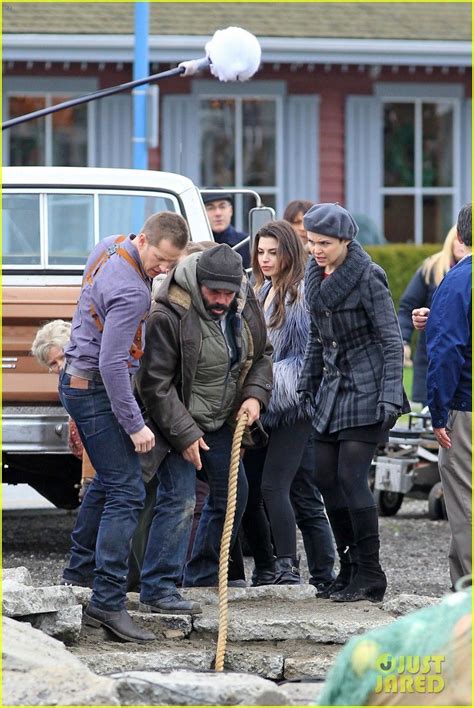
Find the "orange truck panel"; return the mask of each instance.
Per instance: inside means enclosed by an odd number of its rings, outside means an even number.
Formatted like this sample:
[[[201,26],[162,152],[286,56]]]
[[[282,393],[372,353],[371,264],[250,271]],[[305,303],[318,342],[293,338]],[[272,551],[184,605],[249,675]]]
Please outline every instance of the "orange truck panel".
[[[39,365],[30,353],[32,343],[38,329],[47,322],[59,318],[71,321],[80,291],[80,286],[45,286],[37,288],[15,286],[3,287],[3,402],[9,404],[18,403],[57,402],[57,377],[49,374],[47,370]]]

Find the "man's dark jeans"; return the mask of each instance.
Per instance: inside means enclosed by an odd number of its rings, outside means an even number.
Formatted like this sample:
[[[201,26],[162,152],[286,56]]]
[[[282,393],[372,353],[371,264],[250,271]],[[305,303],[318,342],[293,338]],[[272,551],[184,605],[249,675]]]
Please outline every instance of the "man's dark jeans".
[[[154,518],[151,527],[141,577],[141,601],[148,604],[173,593],[185,574],[183,584],[187,586],[216,586],[218,581],[218,569],[220,545],[227,502],[227,493],[232,437],[232,431],[226,424],[217,431],[205,434],[205,441],[211,450],[200,453],[210,491],[203,509],[196,534],[191,559],[185,568],[187,550],[191,529],[195,504],[196,472],[193,465],[185,461],[181,454],[173,451],[168,454],[157,472],[159,481]],[[233,535],[233,541],[239,527],[247,497],[247,483],[241,463],[238,474],[237,503]]]
[[[103,610],[118,611],[124,608],[130,543],[144,500],[145,494],[139,461],[130,437],[119,424],[112,410],[105,388],[101,382],[88,382],[88,389],[70,388],[70,374],[62,372],[59,383],[59,393],[62,404],[77,425],[81,438],[96,471],[95,476],[81,505],[72,537],[71,559],[63,577],[70,582],[86,582],[94,576],[91,604]]]

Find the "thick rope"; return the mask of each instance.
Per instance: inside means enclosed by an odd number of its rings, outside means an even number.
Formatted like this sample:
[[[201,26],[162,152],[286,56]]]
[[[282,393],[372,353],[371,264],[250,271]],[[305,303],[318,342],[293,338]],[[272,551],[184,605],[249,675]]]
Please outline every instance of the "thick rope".
[[[244,413],[237,422],[233,437],[231,455],[228,485],[227,506],[221,541],[219,565],[219,582],[218,587],[219,611],[218,637],[215,664],[215,672],[223,672],[228,630],[228,570],[230,546],[236,507],[238,473],[240,461],[240,453],[242,437],[248,420],[248,414]]]

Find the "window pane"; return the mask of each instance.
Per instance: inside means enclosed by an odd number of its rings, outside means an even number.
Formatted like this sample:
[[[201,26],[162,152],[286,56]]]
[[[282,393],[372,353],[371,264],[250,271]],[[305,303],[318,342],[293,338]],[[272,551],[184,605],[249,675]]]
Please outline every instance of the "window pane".
[[[52,265],[84,265],[90,252],[94,245],[93,197],[89,195],[69,194],[56,194],[47,196],[48,232],[48,263]]]
[[[201,185],[209,187],[231,186],[236,182],[235,169],[235,101],[230,99],[222,100],[215,100],[203,100],[200,104],[199,124],[201,128],[201,170]]]
[[[45,164],[45,118],[38,118],[13,127],[9,129],[9,164],[13,166],[36,166]],[[15,118],[34,111],[45,108],[45,98],[38,96],[11,96],[8,101],[9,118]]]
[[[276,104],[274,100],[255,100],[245,99],[243,103],[243,185],[248,186],[272,186],[276,184]]]
[[[384,235],[388,242],[404,242],[415,243],[414,207],[414,197],[410,196],[400,196],[386,195],[384,198]]]
[[[164,211],[177,211],[174,201],[166,196],[155,196],[125,195],[99,195],[99,236],[100,240],[110,235],[124,233],[138,233],[146,220],[151,214]]]
[[[430,104],[424,102],[422,113],[423,135],[423,186],[431,187],[446,186],[452,186],[453,178],[453,106],[448,103],[439,102]]]
[[[52,143],[53,165],[58,166],[87,166],[87,105],[82,105],[74,108],[66,109],[59,111],[52,115],[53,128],[52,135]],[[55,96],[53,103],[55,105],[71,98],[71,96]]]
[[[413,103],[385,103],[384,108],[384,186],[392,187],[414,186],[414,122],[415,108]]]
[[[431,195],[423,197],[423,242],[428,243],[442,243],[444,240],[448,231],[453,224],[452,209],[452,197],[449,195]]]
[[[3,253],[3,265],[10,265],[16,264],[27,265],[40,264],[40,230],[39,195],[13,195],[9,194],[2,197],[2,231]]]

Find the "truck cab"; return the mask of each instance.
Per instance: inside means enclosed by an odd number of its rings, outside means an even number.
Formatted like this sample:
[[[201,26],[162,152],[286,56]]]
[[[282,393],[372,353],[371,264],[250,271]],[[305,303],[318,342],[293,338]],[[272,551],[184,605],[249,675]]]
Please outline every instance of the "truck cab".
[[[81,463],[68,450],[68,417],[58,400],[57,377],[41,367],[31,355],[30,350],[36,331],[48,321],[59,318],[71,321],[79,295],[82,272],[89,253],[100,240],[111,234],[138,232],[148,216],[159,211],[175,211],[187,219],[192,241],[214,240],[199,190],[188,178],[176,174],[153,171],[85,168],[9,167],[3,169],[3,341],[2,362],[3,384],[3,441],[2,462],[4,483],[28,483],[58,507],[73,508],[78,505],[77,491],[81,475]]]

